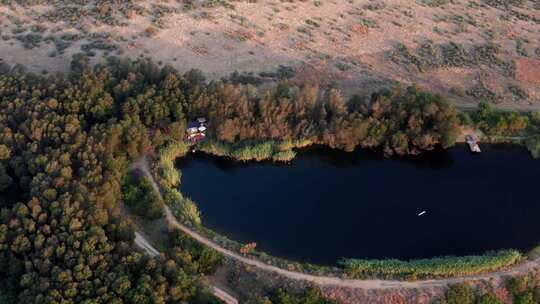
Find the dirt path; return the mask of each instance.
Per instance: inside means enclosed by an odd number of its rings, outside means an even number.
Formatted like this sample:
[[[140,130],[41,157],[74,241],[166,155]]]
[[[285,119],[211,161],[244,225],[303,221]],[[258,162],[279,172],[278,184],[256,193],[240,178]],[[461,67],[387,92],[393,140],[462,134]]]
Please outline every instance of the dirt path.
[[[155,257],[160,255],[159,251],[152,246],[148,240],[146,240],[144,236],[138,232],[135,232],[135,239],[134,241],[135,245],[142,249],[149,255]],[[212,294],[227,304],[237,304],[239,303],[237,299],[222,289],[217,286],[210,284],[209,287]],[[147,162],[145,158],[141,158],[132,165],[132,169],[139,169],[143,171],[149,178],[151,182],[154,189],[159,193],[159,188],[157,184],[150,173]],[[167,207],[166,212],[171,212]]]
[[[137,246],[145,251],[149,255],[153,257],[159,256],[160,254],[139,232],[135,232],[135,239],[134,241]],[[210,289],[215,296],[223,301],[228,304],[239,304],[238,300],[229,294],[225,291],[218,287],[213,285],[209,285]]]
[[[179,229],[201,243],[210,247],[228,257],[263,270],[275,273],[294,280],[299,280],[306,281],[323,286],[332,286],[367,289],[412,288],[416,288],[440,286],[462,282],[478,280],[499,279],[504,276],[520,274],[524,274],[535,268],[540,267],[540,258],[522,263],[509,269],[480,275],[434,280],[425,280],[408,282],[395,280],[357,280],[326,276],[318,276],[286,270],[254,259],[248,258],[222,247],[211,240],[203,236],[177,221],[168,206],[164,205],[166,220],[170,225]],[[134,163],[132,167],[142,170],[150,180],[155,190],[160,193],[159,188],[152,175],[149,169],[146,158],[141,158]]]
[[[138,232],[135,232],[135,238],[134,243],[139,247],[144,250],[147,254],[153,257],[159,256],[161,254]]]

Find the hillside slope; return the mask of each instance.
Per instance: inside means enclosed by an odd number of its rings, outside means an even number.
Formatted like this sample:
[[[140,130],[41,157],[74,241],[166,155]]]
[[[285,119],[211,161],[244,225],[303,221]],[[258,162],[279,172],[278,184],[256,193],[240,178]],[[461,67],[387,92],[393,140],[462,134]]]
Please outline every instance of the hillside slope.
[[[393,83],[416,83],[422,87],[450,97],[461,107],[471,107],[482,99],[504,108],[540,109],[540,2],[532,0],[395,0],[271,1],[180,0],[174,1],[142,0],[114,1],[92,0],[77,1],[57,0],[2,0],[0,6],[1,37],[0,42],[0,57],[7,63],[20,63],[37,72],[50,72],[67,70],[72,54],[83,51],[98,62],[103,55],[145,56],[163,64],[171,64],[182,72],[194,68],[200,69],[210,78],[221,78],[235,71],[252,72],[256,79],[242,78],[251,81],[273,80],[277,77],[289,77],[298,82],[314,82],[323,85],[338,84],[346,94],[367,94]]]

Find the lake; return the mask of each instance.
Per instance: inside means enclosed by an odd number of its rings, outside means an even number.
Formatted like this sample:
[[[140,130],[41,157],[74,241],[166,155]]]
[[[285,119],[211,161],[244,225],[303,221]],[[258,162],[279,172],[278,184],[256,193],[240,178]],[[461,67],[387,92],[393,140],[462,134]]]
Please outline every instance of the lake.
[[[489,250],[512,248],[527,251],[540,243],[540,161],[533,160],[524,148],[501,145],[484,145],[482,154],[472,155],[463,144],[449,150],[434,151],[410,158],[386,159],[378,154],[364,151],[349,153],[322,148],[312,148],[301,151],[296,159],[289,164],[242,162],[195,153],[178,160],[177,164],[182,173],[181,191],[197,203],[201,211],[204,225],[227,237],[244,243],[257,242],[257,249],[272,255],[297,261],[333,265],[341,258],[389,258],[410,259],[449,255],[479,254]]]

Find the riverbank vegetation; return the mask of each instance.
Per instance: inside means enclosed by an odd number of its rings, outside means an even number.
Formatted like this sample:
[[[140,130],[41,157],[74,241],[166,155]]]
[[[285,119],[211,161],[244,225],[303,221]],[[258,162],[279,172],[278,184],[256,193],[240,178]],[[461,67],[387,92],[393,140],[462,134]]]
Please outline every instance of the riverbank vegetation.
[[[465,121],[473,125],[484,133],[486,137],[485,140],[492,142],[506,142],[524,144],[529,150],[534,158],[540,158],[540,112],[534,112],[530,113],[526,112],[502,111],[493,109],[488,103],[480,102],[477,110],[469,114],[464,113]]]
[[[366,278],[376,276],[391,279],[399,278],[411,280],[472,275],[501,269],[515,264],[523,258],[517,250],[502,250],[494,252],[488,252],[482,255],[477,256],[445,257],[426,259],[420,259],[409,261],[404,261],[391,259],[387,260],[373,260],[347,259],[340,262],[348,276],[352,278]]]
[[[180,172],[175,167],[174,163],[177,158],[183,156],[189,151],[190,147],[184,140],[171,139],[158,152],[156,161],[153,168],[154,174],[157,178],[165,202],[170,208],[176,218],[185,223],[197,226],[201,224],[201,216],[196,204],[188,198],[184,197],[178,189],[180,184]]]
[[[253,161],[271,160],[281,162],[292,161],[296,155],[295,149],[311,146],[312,142],[308,140],[290,140],[281,142],[270,140],[260,142],[249,142],[229,143],[213,140],[208,140],[202,142],[197,145],[197,149],[203,152],[214,155],[228,157],[236,160],[245,161],[255,160]]]

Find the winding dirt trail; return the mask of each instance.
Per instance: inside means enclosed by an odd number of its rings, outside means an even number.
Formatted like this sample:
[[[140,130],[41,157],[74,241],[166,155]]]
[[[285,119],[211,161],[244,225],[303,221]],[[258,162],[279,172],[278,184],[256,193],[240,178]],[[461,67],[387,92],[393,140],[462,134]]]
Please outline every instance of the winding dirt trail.
[[[393,280],[380,280],[376,279],[370,280],[342,279],[344,278],[325,276],[318,276],[286,270],[254,259],[248,258],[222,247],[211,240],[203,236],[177,221],[168,206],[164,206],[166,220],[170,225],[179,229],[201,243],[219,252],[228,257],[263,270],[275,273],[294,280],[307,281],[322,286],[333,286],[366,289],[381,289],[400,288],[413,289],[425,287],[445,286],[451,284],[469,281],[495,279],[499,279],[504,276],[520,274],[524,274],[535,268],[540,267],[540,258],[522,263],[508,269],[480,275],[451,278],[446,279],[411,281],[412,282]],[[145,157],[138,159],[132,167],[141,170],[150,180],[155,190],[160,193],[159,187],[155,181],[149,169],[148,163]]]
[[[145,238],[143,235],[138,232],[135,232],[135,245],[142,249],[149,255],[152,257],[156,257],[160,255],[159,251],[152,246]],[[209,285],[210,289],[214,296],[215,296],[223,301],[227,304],[239,304],[238,300],[220,288],[214,285]]]

